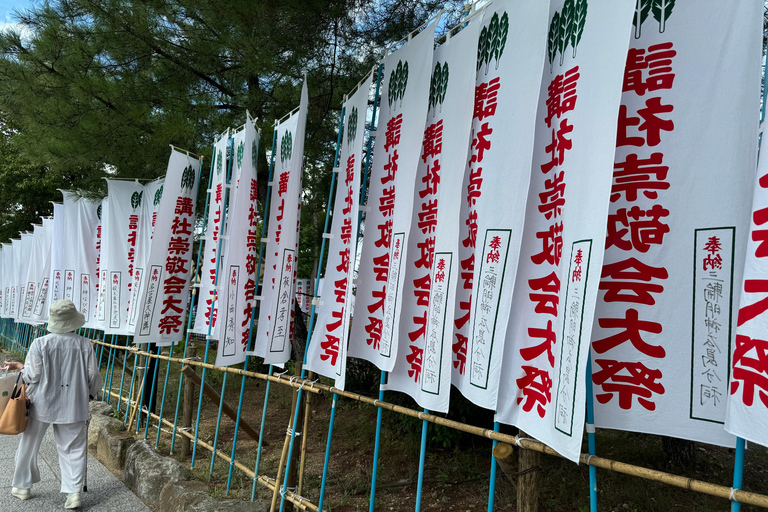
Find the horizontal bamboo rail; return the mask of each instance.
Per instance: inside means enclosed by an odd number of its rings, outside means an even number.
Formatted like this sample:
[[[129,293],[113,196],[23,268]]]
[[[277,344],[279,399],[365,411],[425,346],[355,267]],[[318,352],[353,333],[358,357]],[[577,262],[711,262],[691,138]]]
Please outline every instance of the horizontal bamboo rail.
[[[197,444],[211,452],[229,464],[244,472],[249,478],[253,479],[255,475],[253,471],[241,463],[233,460],[223,452],[217,449],[214,453],[213,446],[199,439],[198,438]],[[285,493],[286,499],[290,501],[302,510],[318,511],[318,507],[304,498],[286,489]],[[173,423],[163,418],[162,423],[171,428],[176,430],[177,433],[186,437],[194,441],[194,435],[180,427],[174,427]],[[274,482],[264,475],[256,479],[260,484],[274,491]],[[159,420],[159,416],[144,409],[143,408],[142,414],[148,413],[152,419]],[[121,398],[120,394],[108,391],[110,395],[116,398]]]
[[[331,393],[387,410],[474,435],[562,458],[564,457],[547,445],[532,439],[502,433],[462,423],[343,390],[317,382],[300,379],[277,377],[259,373],[214,366],[196,361],[186,360],[142,352],[135,348],[119,347],[112,347],[133,351],[140,355],[189,364],[194,364],[212,369],[231,372],[271,381],[296,388],[300,388],[317,393],[322,392]],[[662,483],[697,492],[764,508],[768,508],[768,496],[702,481],[630,464],[582,453],[579,458],[581,463],[624,474]],[[98,340],[90,340],[96,343],[111,346]],[[201,446],[207,446],[198,440]],[[230,458],[222,455],[229,462]]]

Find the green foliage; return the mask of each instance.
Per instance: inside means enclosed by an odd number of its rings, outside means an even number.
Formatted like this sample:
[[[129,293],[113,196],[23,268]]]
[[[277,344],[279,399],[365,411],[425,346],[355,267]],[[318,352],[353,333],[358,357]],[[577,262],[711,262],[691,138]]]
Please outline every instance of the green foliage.
[[[449,71],[447,62],[442,65],[438,62],[435,66],[431,79],[430,84],[429,105],[428,109],[431,110],[435,109],[434,116],[437,110],[436,108],[439,104],[441,111],[447,89],[448,83]]]
[[[216,155],[216,171],[218,177],[222,174],[224,165],[224,161],[221,150],[219,150]]]
[[[491,61],[496,59],[495,69],[498,69],[499,62],[504,50],[508,35],[509,25],[508,15],[505,11],[500,18],[498,13],[494,13],[487,26],[483,27],[481,31],[478,49],[478,58],[477,69],[480,70],[483,64],[486,64],[485,74],[487,74]]]
[[[162,197],[164,185],[161,185],[161,186],[155,193],[153,205],[157,207]]]
[[[394,70],[390,73],[390,77],[388,87],[387,101],[390,108],[394,109],[398,106],[402,106],[402,100],[404,96],[407,85],[409,70],[409,66],[407,61],[404,63],[400,60]]]

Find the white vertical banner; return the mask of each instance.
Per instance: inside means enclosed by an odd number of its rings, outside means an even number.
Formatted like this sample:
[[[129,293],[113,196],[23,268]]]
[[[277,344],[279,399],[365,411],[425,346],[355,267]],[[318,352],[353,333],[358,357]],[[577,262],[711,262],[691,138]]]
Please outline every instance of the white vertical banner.
[[[434,41],[435,21],[398,50],[385,58],[383,66],[382,94],[379,113],[377,135],[366,208],[365,229],[358,274],[355,310],[349,346],[349,356],[365,359],[373,363],[382,371],[391,371],[395,364],[398,345],[402,290],[405,279],[404,266],[413,208],[416,172],[421,153],[421,145],[428,105]]]
[[[108,236],[109,226],[109,197],[107,196],[102,199],[101,204],[97,210],[97,215],[101,222],[97,229],[97,250],[96,273],[97,277],[96,286],[96,329],[104,331],[107,329],[110,318],[107,295],[110,290],[109,272],[106,266],[109,259],[109,246],[106,242]]]
[[[25,322],[38,325],[45,322],[48,316],[47,303],[47,298],[50,274],[51,243],[53,232],[53,221],[49,219],[43,219],[43,224],[34,228],[33,244],[30,259],[29,269],[27,273],[27,289],[22,310],[22,318]]]
[[[515,425],[550,446],[572,461],[578,461],[582,443],[586,393],[585,371],[601,266],[612,177],[616,130],[624,65],[635,0],[555,0],[549,5],[549,35],[535,123],[535,141],[523,236],[503,360],[503,378],[499,389],[497,421]],[[486,236],[480,261],[481,284],[492,248],[491,237]],[[484,293],[477,294],[480,308]]]
[[[233,165],[233,173],[237,172],[238,180],[233,180],[233,188],[227,222],[227,234],[230,236],[219,273],[219,306],[221,313],[218,337],[219,341],[216,362],[216,366],[227,366],[245,362],[252,321],[252,311],[256,288],[256,268],[260,239],[257,227],[258,222],[257,207],[257,164],[259,134],[250,116],[246,121],[244,129],[237,133],[234,138],[234,151],[236,155]]]
[[[2,278],[2,283],[4,292],[3,311],[3,318],[13,318],[10,312],[11,310],[11,291],[14,273],[13,270],[14,266],[13,247],[12,240],[11,243],[5,244],[2,245],[3,251],[3,270],[4,274]]]
[[[224,250],[225,241],[220,238],[223,228],[224,203],[226,195],[226,180],[227,176],[229,129],[214,145],[214,162],[205,233],[201,239],[203,243],[203,260],[198,302],[194,325],[190,332],[203,335],[208,335],[210,318],[214,318],[209,333],[216,337],[217,312],[215,302],[216,295],[215,288],[217,261],[220,256],[219,249]]]
[[[465,397],[481,407],[495,409],[505,337],[517,267],[533,150],[536,107],[545,52],[548,3],[536,1],[514,2],[500,1],[490,4],[483,17],[475,61],[476,67],[470,141],[462,185],[456,198],[460,203],[458,242],[454,272],[449,283],[456,287],[452,315],[447,321],[451,347],[451,381]]]
[[[66,235],[65,231],[64,208],[64,204],[53,203],[53,234],[51,246],[51,271],[49,289],[48,307],[54,302],[63,298],[63,248]]]
[[[5,292],[5,282],[8,275],[5,265],[5,259],[9,252],[8,250],[5,250],[5,243],[0,248],[0,318],[6,318],[4,306],[5,302],[6,293]]]
[[[15,298],[13,306],[14,310],[14,321],[18,322],[22,322],[22,312],[24,305],[24,300],[27,284],[27,273],[29,266],[29,262],[33,241],[33,235],[30,233],[22,233],[20,242],[17,246],[16,256],[18,257],[15,276]]]
[[[756,161],[757,115],[759,108],[762,2],[756,1],[730,3],[709,0],[668,2],[649,9],[646,0],[635,13],[624,75],[604,261],[592,343],[592,367],[596,426],[671,436],[731,447],[736,440],[724,431],[729,362],[737,320],[738,288],[742,280]]]
[[[29,238],[29,252],[26,267],[23,271],[23,277],[22,281],[24,286],[21,298],[18,317],[20,321],[28,324],[32,324],[31,319],[32,310],[39,283],[39,279],[38,275],[42,270],[42,268],[45,263],[42,259],[42,225],[34,225],[33,230]]]
[[[158,207],[158,214],[149,257],[146,264],[147,280],[139,298],[139,315],[133,339],[135,343],[156,343],[163,347],[183,340],[184,323],[188,301],[196,200],[200,173],[200,160],[173,149],[170,157],[162,194]]]
[[[768,299],[768,270],[766,266],[768,233],[764,226],[768,220],[768,138],[764,133],[760,150],[760,159],[755,183],[743,281],[735,291],[740,293],[739,309],[727,399],[726,431],[752,442],[768,447],[768,342],[764,339],[768,330]],[[725,289],[716,279],[709,279],[699,298],[703,314],[712,316],[717,310],[721,310]],[[719,251],[700,251],[705,255],[701,265],[707,264],[709,273],[722,272],[722,268],[710,264],[727,261],[731,255],[726,253],[727,248],[721,244]],[[713,249],[715,240],[710,236],[701,241]],[[700,357],[706,357],[706,349],[700,351]],[[713,349],[713,342],[706,348]]]
[[[106,252],[101,259],[101,264],[106,272],[107,284],[104,316],[106,320],[104,330],[106,334],[129,335],[130,331],[127,324],[127,319],[136,265],[138,235],[143,215],[142,203],[149,199],[144,196],[144,187],[137,181],[107,180],[109,201],[107,214],[104,218],[106,222],[103,246]],[[101,311],[99,317],[103,316]]]
[[[361,175],[363,168],[363,145],[368,101],[372,79],[372,75],[358,85],[358,89],[344,104],[344,119],[336,181],[336,191],[327,261],[324,277],[333,287],[329,292],[319,297],[316,308],[317,318],[308,349],[306,369],[335,380],[335,387],[343,390],[345,383],[347,347],[351,310],[350,305],[356,253]],[[301,280],[300,292],[312,294],[310,280]],[[302,299],[304,305],[309,302]]]
[[[146,275],[145,271],[151,248],[153,232],[157,221],[157,213],[163,191],[164,178],[160,178],[144,185],[143,199],[141,205],[142,211],[140,218],[136,247],[132,284],[128,306],[127,327],[129,334],[134,334],[138,313],[138,301],[143,288],[146,284]]]
[[[303,154],[308,98],[306,80],[302,88],[299,110],[275,128],[277,135],[274,159],[275,163],[271,193],[268,234],[266,245],[266,259],[255,344],[253,353],[264,358],[265,364],[283,365],[290,357],[294,316],[294,285],[296,272],[303,164]]]
[[[97,295],[96,291],[97,275],[97,260],[99,256],[100,241],[98,236],[98,232],[101,222],[99,218],[100,200],[97,201],[82,197],[77,203],[78,209],[78,221],[75,234],[76,246],[76,252],[69,254],[76,258],[72,265],[76,276],[74,302],[78,309],[86,318],[85,328],[94,328],[98,327],[97,314]]]
[[[479,15],[457,35],[449,38],[434,52],[429,93],[429,103],[421,153],[416,174],[416,186],[413,198],[413,215],[409,231],[407,253],[404,268],[405,279],[402,294],[402,312],[399,327],[399,344],[394,367],[388,378],[387,388],[408,393],[421,407],[440,412],[448,412],[450,392],[454,301],[456,291],[458,263],[460,201],[472,127],[473,103],[466,100],[474,96],[478,41],[484,18]]]

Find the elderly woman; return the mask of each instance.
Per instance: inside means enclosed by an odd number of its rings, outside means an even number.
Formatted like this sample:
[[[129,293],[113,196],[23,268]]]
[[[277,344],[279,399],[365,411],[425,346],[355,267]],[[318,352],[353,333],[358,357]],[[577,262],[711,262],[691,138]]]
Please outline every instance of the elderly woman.
[[[58,449],[61,472],[61,492],[68,494],[65,505],[66,509],[80,508],[86,467],[86,452],[87,448],[86,425],[89,415],[89,397],[95,397],[103,385],[91,342],[73,332],[85,324],[85,318],[70,300],[59,300],[50,307],[48,329],[51,334],[34,339],[30,345],[25,363],[5,362],[9,369],[21,369],[31,404],[26,430],[22,433],[19,446],[16,453],[12,495],[22,500],[30,499],[32,485],[40,481],[38,465],[38,454],[43,437],[49,426],[53,424],[55,441]]]

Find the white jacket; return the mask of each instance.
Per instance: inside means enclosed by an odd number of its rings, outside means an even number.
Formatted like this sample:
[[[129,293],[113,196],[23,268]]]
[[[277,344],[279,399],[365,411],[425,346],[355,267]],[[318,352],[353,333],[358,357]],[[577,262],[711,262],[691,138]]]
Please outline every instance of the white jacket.
[[[30,416],[47,423],[62,424],[87,421],[89,417],[88,396],[96,397],[102,386],[102,377],[99,371],[94,351],[90,341],[74,333],[51,334],[32,340],[22,372],[23,378],[27,385],[27,395],[31,401]]]

